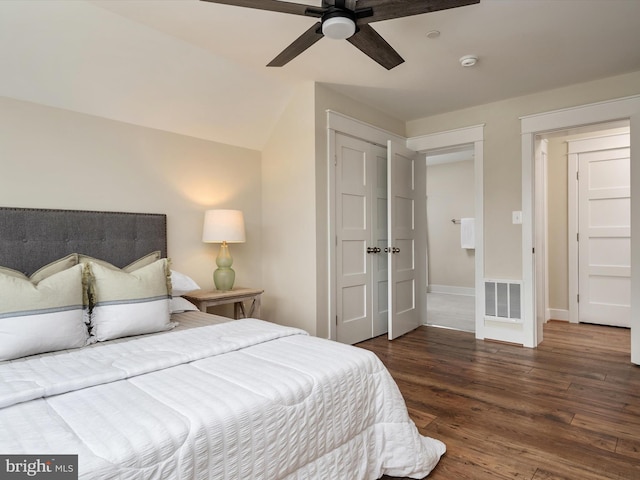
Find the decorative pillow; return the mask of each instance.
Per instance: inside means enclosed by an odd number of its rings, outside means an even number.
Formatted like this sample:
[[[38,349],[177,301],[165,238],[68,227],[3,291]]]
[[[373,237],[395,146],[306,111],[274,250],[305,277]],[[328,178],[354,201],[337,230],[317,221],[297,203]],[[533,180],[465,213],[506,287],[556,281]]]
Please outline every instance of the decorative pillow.
[[[32,283],[36,284],[48,277],[72,267],[79,263],[77,254],[73,253],[48,264],[42,267],[32,274],[29,278],[21,272],[5,267],[0,267],[0,273],[1,273],[23,279],[29,279]]]
[[[121,269],[126,272],[132,272],[140,268],[150,264],[160,259],[161,259],[161,251],[154,251],[138,259]],[[120,270],[120,268],[115,266],[110,263],[100,259],[97,259],[87,255],[79,254],[78,257],[78,261],[82,263],[87,263],[92,262],[113,269]]]
[[[40,268],[30,276],[30,280],[34,283],[38,283],[48,277],[72,267],[79,263],[78,254],[73,253]]]
[[[84,346],[89,343],[89,336],[83,314],[82,265],[76,265],[42,279],[37,285],[26,278],[21,278],[0,272],[0,360],[7,360],[34,354]]]
[[[171,313],[180,313],[188,311],[198,311],[198,309],[195,305],[184,298],[179,296],[175,296],[171,298],[170,305],[170,309]]]
[[[24,279],[28,280],[28,277],[24,274],[23,273],[13,269],[11,269],[7,267],[1,267],[0,265],[0,274],[11,276],[17,278]]]
[[[188,276],[179,272],[171,270],[171,274],[172,294],[174,297],[178,297],[192,291],[200,289],[200,286],[192,279]]]
[[[130,273],[102,265],[92,261],[88,263],[90,275],[90,294],[93,307],[91,315],[91,335],[101,341],[127,336],[157,332],[167,330],[176,326],[170,320],[170,272],[168,259],[161,259]]]

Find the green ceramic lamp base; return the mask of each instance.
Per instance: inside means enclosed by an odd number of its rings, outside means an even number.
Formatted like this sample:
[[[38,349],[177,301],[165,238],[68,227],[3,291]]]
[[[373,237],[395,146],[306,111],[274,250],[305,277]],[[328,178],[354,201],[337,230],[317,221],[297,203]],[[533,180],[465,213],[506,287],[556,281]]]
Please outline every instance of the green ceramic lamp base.
[[[235,281],[235,272],[231,267],[233,260],[230,254],[228,246],[226,242],[222,242],[216,261],[218,267],[215,271],[213,277],[216,289],[222,291],[227,291],[232,289]]]

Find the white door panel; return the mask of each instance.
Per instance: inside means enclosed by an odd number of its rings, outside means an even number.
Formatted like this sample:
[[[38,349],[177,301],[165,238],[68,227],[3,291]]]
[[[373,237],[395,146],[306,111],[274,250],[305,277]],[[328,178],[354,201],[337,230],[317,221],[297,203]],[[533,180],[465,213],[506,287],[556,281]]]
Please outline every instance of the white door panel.
[[[336,134],[336,292],[337,338],[340,342],[354,343],[389,332],[391,338],[395,338],[417,327],[421,324],[419,289],[424,282],[417,267],[426,253],[426,234],[423,248],[416,247],[416,218],[424,218],[426,206],[425,193],[420,197],[416,189],[416,175],[425,175],[416,154],[399,145],[394,145],[391,158],[389,150],[352,137]],[[386,253],[389,246],[397,253]],[[421,202],[416,207],[416,198],[421,198]],[[394,159],[391,167],[389,158]]]
[[[371,301],[370,268],[366,250],[369,239],[370,224],[368,217],[371,207],[371,198],[367,195],[368,183],[367,152],[359,142],[349,137],[338,135],[336,139],[337,158],[336,173],[336,201],[337,223],[336,227],[337,243],[336,253],[337,273],[336,285],[337,291],[336,299],[338,318],[337,339],[346,343],[355,343],[371,336],[372,315],[368,305]]]
[[[630,148],[617,148],[605,149],[607,144],[601,144],[602,150],[578,153],[579,180],[578,185],[578,245],[579,321],[584,322],[629,327],[630,321]]]
[[[416,225],[417,211],[425,218],[421,205],[427,203],[416,188],[416,176],[423,173],[416,153],[390,141],[387,146],[389,199],[388,206],[389,216],[389,246],[391,250],[388,255],[389,275],[389,339],[394,339],[418,327],[422,321],[419,295],[427,295],[418,288],[420,276],[417,266],[425,264],[417,260],[416,255],[417,251],[426,253],[426,249],[415,249],[419,234]]]
[[[361,140],[338,134],[336,138],[336,276],[337,339],[342,342],[352,344],[387,332],[387,264],[383,250],[387,243],[386,176],[386,150]],[[368,253],[372,247],[380,247],[380,253]]]
[[[372,335],[373,337],[387,333],[388,329],[388,272],[387,259],[384,250],[388,242],[387,237],[387,157],[385,149],[379,147],[371,146],[375,157],[375,165],[376,169],[374,198],[376,203],[372,214],[373,246],[379,248],[378,252],[371,255],[373,279],[372,298],[373,318]]]

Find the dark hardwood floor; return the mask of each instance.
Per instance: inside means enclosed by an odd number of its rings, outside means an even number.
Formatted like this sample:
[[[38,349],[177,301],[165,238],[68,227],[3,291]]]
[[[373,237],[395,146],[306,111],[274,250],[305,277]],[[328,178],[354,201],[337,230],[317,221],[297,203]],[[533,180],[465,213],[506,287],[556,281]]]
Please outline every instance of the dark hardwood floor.
[[[446,443],[448,451],[428,478],[432,480],[474,479],[588,480],[605,479],[640,479],[640,368],[630,363],[630,331],[620,328],[550,321],[545,327],[543,344],[533,349],[475,339],[473,334],[430,327],[422,327],[390,343],[384,336],[357,344],[376,353],[387,366],[403,394],[410,414],[422,434],[437,438]]]

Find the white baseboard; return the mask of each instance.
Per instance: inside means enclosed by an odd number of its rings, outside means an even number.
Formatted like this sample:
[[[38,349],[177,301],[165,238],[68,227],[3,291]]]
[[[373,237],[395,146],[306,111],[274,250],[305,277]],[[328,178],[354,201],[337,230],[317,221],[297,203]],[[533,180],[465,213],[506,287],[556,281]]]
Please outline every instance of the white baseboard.
[[[547,311],[546,320],[552,319],[557,320],[565,321],[569,321],[569,311],[564,309],[554,309],[548,308]]]
[[[427,289],[427,293],[436,293],[447,294],[460,295],[475,296],[475,289],[471,287],[464,287],[441,285],[429,285]]]

